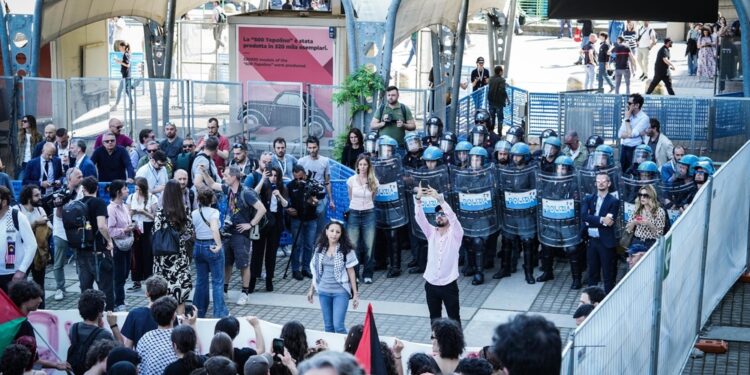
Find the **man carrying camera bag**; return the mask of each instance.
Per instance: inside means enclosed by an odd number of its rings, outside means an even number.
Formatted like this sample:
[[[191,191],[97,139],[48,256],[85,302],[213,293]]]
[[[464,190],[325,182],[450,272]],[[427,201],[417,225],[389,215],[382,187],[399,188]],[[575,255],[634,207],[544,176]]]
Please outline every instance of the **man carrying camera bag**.
[[[260,223],[266,211],[256,192],[242,185],[243,172],[238,166],[232,165],[224,171],[224,184],[216,183],[208,173],[204,166],[199,167],[205,181],[213,190],[222,192],[227,197],[228,209],[222,230],[225,256],[224,290],[228,293],[228,286],[232,273],[232,263],[241,272],[242,286],[241,295],[237,301],[237,305],[245,305],[249,300],[250,270],[250,257],[252,249],[252,242],[249,236],[252,228]]]
[[[286,210],[291,219],[291,233],[294,239],[291,262],[293,279],[300,281],[305,277],[313,278],[310,268],[312,252],[317,233],[317,207],[320,203],[316,189],[307,187],[315,182],[309,181],[305,169],[302,165],[298,164],[293,167],[293,179],[287,187],[290,199],[290,205]]]
[[[407,106],[398,102],[399,94],[398,88],[394,86],[389,86],[386,90],[387,105],[381,105],[375,112],[369,128],[378,131],[378,136],[388,135],[396,140],[401,150],[405,149],[405,141],[404,139],[406,131],[412,131],[416,129],[415,121],[411,112]]]

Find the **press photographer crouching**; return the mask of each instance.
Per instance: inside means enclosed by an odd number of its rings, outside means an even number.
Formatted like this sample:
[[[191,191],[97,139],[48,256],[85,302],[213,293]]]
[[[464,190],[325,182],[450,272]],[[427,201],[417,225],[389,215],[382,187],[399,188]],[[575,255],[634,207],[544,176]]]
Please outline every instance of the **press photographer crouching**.
[[[325,189],[323,185],[306,174],[303,166],[297,164],[293,169],[293,179],[287,186],[292,207],[287,208],[287,212],[291,218],[291,226],[294,243],[291,258],[292,274],[294,279],[302,281],[304,277],[313,278],[310,269],[310,263],[315,239],[317,232],[317,216],[316,209],[319,201],[325,197]]]

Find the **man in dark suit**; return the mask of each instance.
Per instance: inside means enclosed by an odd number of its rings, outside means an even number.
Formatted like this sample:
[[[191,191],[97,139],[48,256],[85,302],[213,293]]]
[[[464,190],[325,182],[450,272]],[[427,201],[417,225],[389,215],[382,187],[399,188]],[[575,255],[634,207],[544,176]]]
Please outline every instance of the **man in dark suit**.
[[[63,176],[62,164],[59,158],[55,156],[56,152],[55,144],[48,143],[43,146],[42,152],[40,156],[32,159],[27,163],[25,171],[25,178],[22,185],[32,184],[40,187],[43,195],[49,193],[55,188],[61,186],[61,180]]]
[[[615,234],[615,221],[618,215],[620,206],[618,199],[608,193],[611,182],[607,174],[602,173],[596,176],[596,184],[597,194],[587,196],[582,206],[582,220],[588,233],[589,238],[587,252],[588,270],[588,286],[596,286],[600,279],[600,271],[603,278],[605,292],[609,293],[613,289],[616,279],[616,248],[618,244]]]
[[[32,158],[35,158],[41,156],[42,151],[45,144],[49,142],[54,144],[56,140],[56,133],[57,129],[55,125],[50,123],[50,124],[46,125],[44,131],[44,139],[37,143],[33,149]]]

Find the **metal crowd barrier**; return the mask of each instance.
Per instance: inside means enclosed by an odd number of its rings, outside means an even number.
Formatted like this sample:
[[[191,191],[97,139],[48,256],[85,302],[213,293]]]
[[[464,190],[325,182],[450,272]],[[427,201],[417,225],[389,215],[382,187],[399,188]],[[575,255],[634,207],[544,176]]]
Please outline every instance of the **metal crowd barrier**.
[[[701,329],[723,297],[747,267],[750,256],[750,245],[748,229],[750,225],[750,190],[736,179],[744,175],[750,166],[750,141],[732,157],[698,193],[689,207],[672,226],[670,232],[658,241],[573,334],[563,354],[563,374],[623,373],[678,374],[685,365]]]

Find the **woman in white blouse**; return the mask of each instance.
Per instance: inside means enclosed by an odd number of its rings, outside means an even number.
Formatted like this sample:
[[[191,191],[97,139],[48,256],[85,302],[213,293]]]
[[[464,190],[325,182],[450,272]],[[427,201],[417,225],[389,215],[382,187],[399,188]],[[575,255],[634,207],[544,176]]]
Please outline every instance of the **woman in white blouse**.
[[[357,269],[357,273],[365,284],[371,284],[373,275],[373,264],[372,255],[375,232],[375,220],[374,199],[379,183],[374,173],[369,157],[362,153],[356,160],[356,174],[347,180],[347,185],[350,204],[348,214],[347,233],[356,251],[358,259],[362,259],[363,271]],[[362,246],[359,245],[361,239]]]
[[[154,218],[158,207],[158,200],[155,195],[150,194],[147,179],[138,176],[135,180],[135,190],[134,194],[128,196],[126,203],[130,211],[131,217],[135,225],[135,240],[133,246],[133,259],[132,274],[133,286],[126,290],[130,292],[141,290],[141,282],[145,280],[153,274],[153,258],[151,248],[151,238]]]

